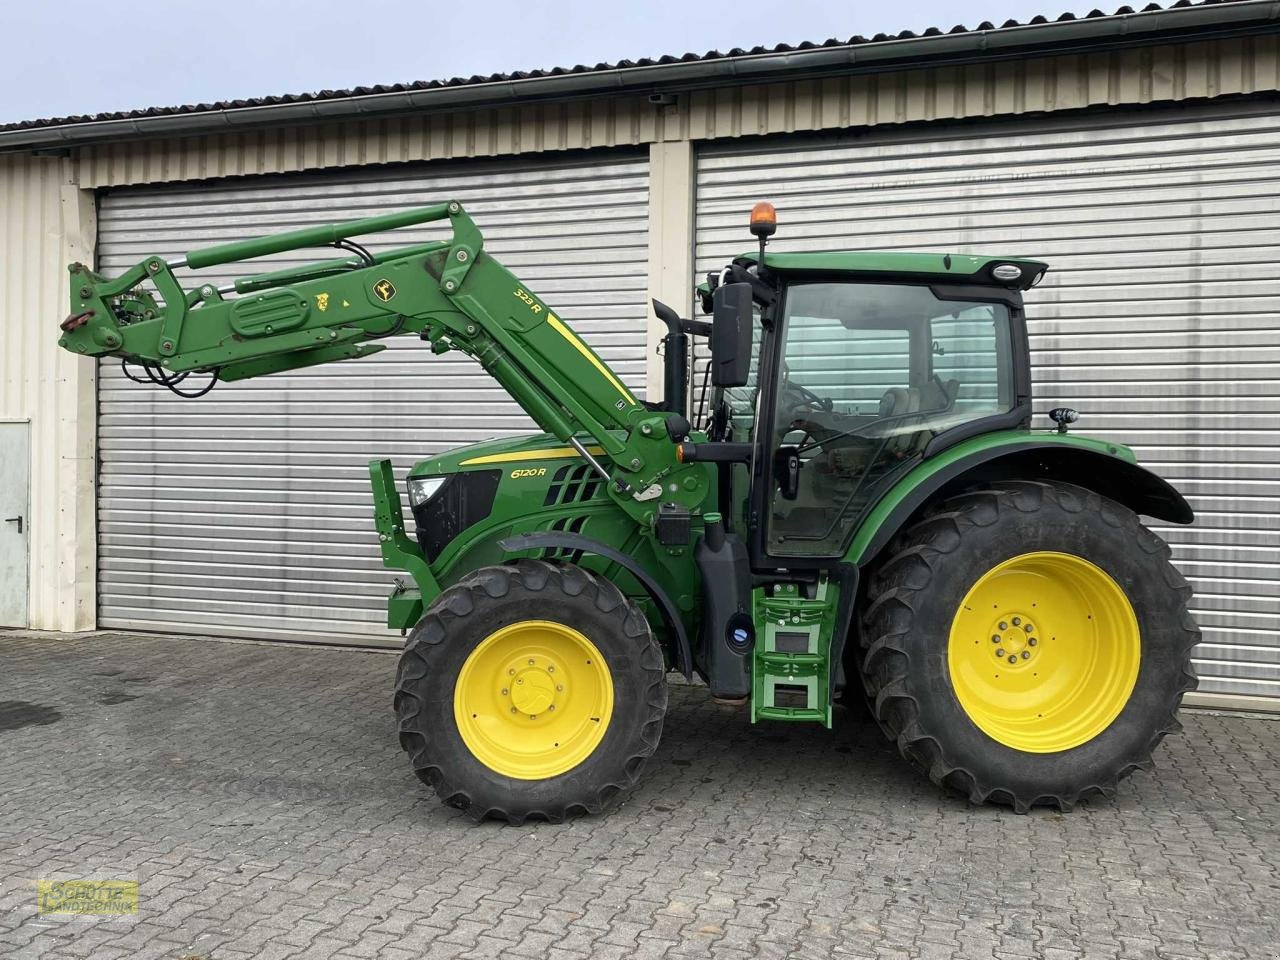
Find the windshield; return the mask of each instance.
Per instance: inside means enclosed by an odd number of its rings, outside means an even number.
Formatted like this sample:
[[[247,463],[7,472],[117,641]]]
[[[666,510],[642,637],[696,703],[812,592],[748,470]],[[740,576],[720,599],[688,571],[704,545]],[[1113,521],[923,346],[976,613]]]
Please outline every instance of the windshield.
[[[772,446],[779,465],[794,454],[799,471],[793,486],[775,492],[769,532],[770,552],[779,555],[830,555],[839,552],[847,542],[862,511],[880,489],[913,463],[934,435],[970,421],[1007,412],[1015,406],[1009,308],[1003,304],[939,298],[927,285],[810,282],[789,287],[782,319],[779,382],[775,396]]]

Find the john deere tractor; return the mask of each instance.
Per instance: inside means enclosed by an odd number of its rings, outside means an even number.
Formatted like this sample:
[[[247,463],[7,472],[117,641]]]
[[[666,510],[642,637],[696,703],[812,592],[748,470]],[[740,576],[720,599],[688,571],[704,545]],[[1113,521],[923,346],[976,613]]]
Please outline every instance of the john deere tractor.
[[[704,682],[708,696],[740,705],[752,721],[833,723],[833,703],[865,697],[880,728],[937,784],[1020,810],[1112,794],[1120,777],[1146,765],[1194,680],[1189,657],[1199,633],[1186,608],[1190,589],[1139,514],[1182,525],[1194,520],[1186,500],[1118,443],[1068,433],[1076,413],[1055,408],[1050,429],[1033,430],[1029,353],[1022,294],[1045,274],[1046,264],[1016,257],[858,252],[764,253],[777,219],[768,203],[752,211],[753,248],[708,277],[699,294],[709,320],[686,320],[660,302],[666,395],[642,401],[550,306],[485,251],[480,231],[456,201],[393,214],[194,250],[174,263],[151,256],[114,279],[75,263],[61,345],[81,355],[119,358],[132,378],[196,397],[216,384],[374,354],[391,335],[419,336],[435,354],[456,350],[475,359],[525,410],[543,433],[477,443],[419,462],[407,476],[408,521],[387,459],[370,464],[376,530],[384,562],[413,580],[389,596],[388,627],[409,632],[394,686],[400,738],[415,772],[450,805],[513,822],[601,811],[637,780],[663,729],[669,671]],[[187,289],[174,273],[321,245],[341,248],[339,258]],[[448,238],[373,254],[350,238],[433,221],[449,222]],[[690,340],[704,340],[709,363],[690,374]]]

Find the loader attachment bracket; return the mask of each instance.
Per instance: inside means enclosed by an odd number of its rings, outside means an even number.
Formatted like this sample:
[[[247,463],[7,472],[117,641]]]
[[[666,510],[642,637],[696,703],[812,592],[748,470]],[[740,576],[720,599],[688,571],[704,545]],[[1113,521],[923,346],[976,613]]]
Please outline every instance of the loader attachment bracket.
[[[412,610],[413,600],[418,599],[420,606],[431,603],[441,591],[438,583],[417,544],[406,534],[401,501],[395,482],[391,462],[384,459],[371,461],[369,465],[375,508],[375,520],[384,566],[407,571],[417,584],[416,598],[406,596],[410,592],[398,587],[389,606],[389,615],[405,616],[407,610]],[[403,594],[409,603],[404,600],[395,602]],[[389,623],[393,628],[404,623]]]

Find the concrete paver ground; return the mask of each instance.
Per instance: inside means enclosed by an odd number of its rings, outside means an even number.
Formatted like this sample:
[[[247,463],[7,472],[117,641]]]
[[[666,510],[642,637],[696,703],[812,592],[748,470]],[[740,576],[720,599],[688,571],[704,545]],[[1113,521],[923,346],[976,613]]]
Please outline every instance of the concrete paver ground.
[[[208,960],[363,958],[895,957],[902,958],[1280,957],[1280,721],[1184,710],[1185,733],[1160,747],[1157,770],[1126,780],[1115,802],[1084,804],[1069,815],[1042,809],[1025,816],[943,795],[900,758],[873,725],[846,715],[830,733],[812,725],[750,724],[742,710],[714,705],[699,688],[674,685],[662,743],[638,788],[608,815],[558,825],[473,825],[418,783],[397,745],[390,702],[396,658],[386,652],[109,634],[77,638],[0,633],[0,956],[8,958],[204,958]],[[37,914],[35,880],[132,878],[140,883],[137,916],[101,918]]]

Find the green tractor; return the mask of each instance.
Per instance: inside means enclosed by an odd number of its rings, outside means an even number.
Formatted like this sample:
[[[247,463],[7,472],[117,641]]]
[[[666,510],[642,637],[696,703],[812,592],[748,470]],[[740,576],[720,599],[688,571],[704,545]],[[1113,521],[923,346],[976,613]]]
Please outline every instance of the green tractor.
[[[635,782],[660,741],[672,669],[759,720],[833,724],[833,703],[864,696],[880,728],[937,784],[1020,810],[1112,794],[1120,777],[1146,765],[1194,680],[1189,658],[1200,634],[1186,609],[1191,591],[1139,514],[1182,525],[1194,519],[1187,502],[1121,445],[1067,432],[1075,411],[1051,410],[1055,428],[1033,431],[1030,363],[1022,294],[1045,274],[1046,264],[1016,257],[860,252],[764,253],[777,219],[768,203],[751,211],[758,247],[709,276],[699,292],[710,321],[688,320],[662,304],[665,397],[644,402],[539,298],[484,250],[481,234],[459,204],[452,203],[199,249],[172,263],[150,256],[116,279],[71,265],[71,310],[60,344],[81,355],[118,357],[131,377],[195,397],[222,382],[374,354],[391,335],[417,335],[435,352],[463,351],[504,387],[545,433],[477,443],[418,463],[407,477],[409,527],[388,460],[370,464],[377,532],[385,565],[409,573],[388,599],[388,626],[409,632],[394,690],[400,740],[416,773],[452,806],[512,822],[601,811]],[[341,248],[342,257],[186,290],[173,273],[319,245]],[[373,254],[349,238],[447,219],[450,237]],[[709,363],[690,377],[690,338],[708,340]]]

